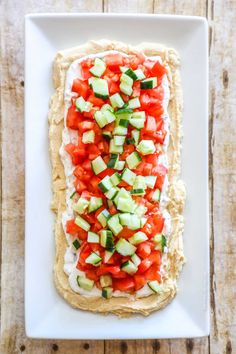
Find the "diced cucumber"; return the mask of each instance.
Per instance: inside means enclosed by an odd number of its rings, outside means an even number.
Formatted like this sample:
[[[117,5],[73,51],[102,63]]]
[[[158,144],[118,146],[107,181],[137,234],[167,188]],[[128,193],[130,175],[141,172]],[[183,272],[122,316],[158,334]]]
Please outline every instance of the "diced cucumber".
[[[102,259],[97,253],[93,252],[91,252],[91,254],[85,259],[85,263],[94,265],[98,265],[101,261]]]
[[[116,117],[114,113],[113,114],[110,110],[106,110],[102,112],[104,113],[103,114],[107,122],[107,124],[109,124],[116,120]]]
[[[85,145],[86,144],[94,143],[95,135],[94,131],[93,130],[89,130],[89,131],[84,132],[82,136],[82,141]]]
[[[135,129],[131,131],[131,135],[134,140],[134,144],[137,145],[138,145],[140,137],[140,131]]]
[[[137,152],[135,152],[135,151],[131,153],[126,159],[127,164],[130,169],[134,169],[139,165],[142,160],[140,156]]]
[[[103,247],[110,251],[114,250],[114,241],[112,233],[110,230],[102,230],[101,233],[101,238],[100,242]]]
[[[124,238],[120,238],[118,242],[116,244],[116,251],[120,254],[124,256],[131,256],[135,253],[136,249],[136,247],[131,244],[126,240]]]
[[[143,196],[145,193],[145,189],[141,188],[135,188],[137,189],[132,189],[130,193],[135,196]]]
[[[121,178],[121,179],[127,183],[131,186],[134,184],[136,176],[136,174],[129,169],[127,168],[126,167],[122,173]]]
[[[120,197],[123,198],[127,199],[128,200],[133,199],[130,196],[129,190],[128,192],[125,188],[121,188],[114,201],[117,204]]]
[[[153,140],[141,140],[137,147],[137,150],[143,155],[153,154],[156,150],[155,144],[154,144]]]
[[[154,243],[158,245],[155,245],[160,247],[155,247],[155,249],[158,249],[162,251],[163,253],[164,249],[164,248],[167,244],[166,237],[162,234],[157,234],[153,237],[153,241],[156,242]]]
[[[141,260],[137,254],[135,252],[131,257],[132,262],[138,267],[138,266],[141,262]]]
[[[120,71],[124,73],[125,72],[129,69],[128,67],[124,66],[120,66]]]
[[[125,75],[129,76],[133,81],[134,79],[134,81],[138,79],[138,77],[135,72],[134,70],[133,72],[133,70],[129,68],[129,69],[124,72],[125,74]]]
[[[110,101],[113,108],[119,107],[117,108],[119,108],[123,107],[124,103],[124,102],[120,94],[118,93],[115,94],[111,96],[110,97]]]
[[[120,119],[118,125],[120,127],[122,127],[127,128],[129,124],[129,120],[127,119]]]
[[[143,205],[139,205],[135,208],[134,212],[137,216],[142,217],[147,212],[147,208]]]
[[[89,231],[88,233],[87,242],[92,243],[99,243],[99,235],[93,232]]]
[[[115,251],[116,250],[111,251],[105,250],[104,259],[104,263],[107,263],[110,259],[114,253]]]
[[[146,217],[142,217],[141,220],[141,228],[146,224],[147,220],[147,218]]]
[[[141,80],[145,79],[145,76],[142,70],[141,69],[137,69],[135,70],[134,71],[134,72],[137,77],[136,81],[137,80]]]
[[[153,292],[158,293],[161,291],[161,288],[159,284],[156,280],[152,281],[147,282],[148,285]]]
[[[88,214],[89,213],[93,212],[100,208],[103,204],[102,198],[94,197],[92,196],[90,199],[88,210]]]
[[[105,227],[107,225],[107,221],[110,216],[110,214],[107,209],[105,209],[101,211],[102,212],[98,214],[97,218],[99,222],[100,222],[103,227]]]
[[[134,189],[146,189],[146,181],[144,176],[139,175],[137,176],[136,176],[133,186]]]
[[[108,287],[112,285],[112,277],[109,275],[102,275],[100,278],[100,283],[103,288],[106,287]]]
[[[132,274],[136,273],[138,268],[137,267],[132,261],[129,260],[125,262],[121,265],[121,269],[127,273],[130,274]]]
[[[114,167],[119,159],[119,155],[118,154],[114,154],[112,153],[108,162],[108,163],[107,167],[110,168],[114,168]]]
[[[109,176],[105,176],[98,185],[102,192],[106,192],[112,188],[113,186],[110,180],[110,177]]]
[[[123,146],[125,141],[125,136],[114,136],[114,142],[116,146]]]
[[[126,73],[122,73],[121,77],[120,78],[121,82],[127,85],[132,87],[133,83],[133,79],[128,75]]]
[[[104,287],[106,288],[102,288],[102,296],[103,298],[108,299],[112,297],[112,293],[113,291],[112,287]]]
[[[138,129],[140,129],[144,128],[145,123],[145,119],[137,118],[131,118],[129,121],[130,124],[134,127]]]
[[[102,128],[108,124],[107,120],[104,114],[104,112],[100,111],[96,111],[94,115],[94,117],[96,121],[100,128]]]
[[[105,195],[108,199],[113,200],[114,200],[116,196],[118,193],[119,189],[116,187],[111,187],[113,188],[109,189],[110,190],[106,192]]]
[[[128,106],[129,108],[133,109],[141,107],[141,105],[138,97],[136,97],[134,98],[130,100],[129,99]]]
[[[121,91],[126,95],[131,96],[133,91],[132,86],[131,86],[124,82],[121,82],[120,86],[119,86]]]
[[[125,161],[118,161],[116,165],[115,164],[115,169],[120,171],[123,170],[123,169],[125,165]]]
[[[119,214],[116,214],[114,215],[109,218],[107,223],[110,230],[112,231],[114,235],[116,235],[120,232],[121,232],[123,228],[121,224],[120,225]]]
[[[130,117],[130,114],[134,112],[133,111],[130,107],[126,106],[128,107],[122,108],[120,109],[115,112],[115,114],[120,116],[121,114],[122,116],[122,118],[127,119],[131,118]]]
[[[73,246],[75,250],[78,250],[80,247],[80,243],[78,239],[75,239],[72,243]]]
[[[113,185],[116,186],[120,183],[121,179],[121,177],[119,173],[117,172],[114,173],[114,174],[110,176],[110,179]]]
[[[160,200],[161,193],[159,189],[156,189],[153,194],[152,197],[152,201],[157,202],[161,201]]]
[[[107,104],[105,104],[101,107],[101,111],[103,112],[108,110],[112,112],[114,112],[114,110],[111,105]]]
[[[127,138],[126,140],[126,144],[129,145],[136,143],[135,142],[133,138]]]
[[[104,61],[99,58],[96,58],[94,64],[94,66],[90,69],[89,70],[94,76],[98,77],[102,76],[106,69],[106,65]]]
[[[77,276],[77,282],[78,286],[84,289],[84,290],[91,291],[94,285],[94,281],[82,276]]]
[[[153,189],[154,187],[156,182],[157,176],[145,176],[145,179],[147,187],[148,187]]]
[[[127,127],[120,126],[116,126],[113,131],[113,134],[116,135],[127,135],[128,130]]]
[[[144,232],[140,231],[138,232],[136,232],[133,236],[128,239],[131,244],[136,245],[145,241],[149,238],[147,236]]]
[[[75,220],[75,224],[82,228],[83,230],[88,231],[89,231],[91,226],[90,225],[88,222],[81,217],[79,216],[77,216]]]
[[[100,173],[106,169],[107,167],[107,166],[101,156],[98,156],[98,157],[93,160],[92,160],[91,164],[93,171],[96,175]]]
[[[110,141],[109,152],[112,154],[118,154],[123,152],[123,146],[119,146],[115,145],[114,139],[111,139]]]
[[[145,121],[146,117],[145,111],[136,111],[138,112],[133,112],[131,118],[138,119],[144,119]]]
[[[107,131],[103,131],[102,136],[103,134],[103,136],[107,141],[111,141],[109,140],[113,137],[112,136],[111,132]]]
[[[78,191],[74,191],[70,196],[70,199],[74,200],[78,193],[76,192]]]
[[[86,102],[82,96],[80,96],[80,97],[76,99],[75,103],[77,110],[79,110],[81,112],[89,112],[92,106],[93,105],[89,102]]]
[[[104,100],[109,98],[109,93],[108,84],[106,80],[104,79],[97,78],[93,78],[92,83],[92,88],[94,92],[95,97],[101,98],[104,99]]]
[[[131,199],[130,199],[119,197],[117,205],[117,209],[123,212],[127,212],[129,213],[133,212],[135,208],[135,204],[133,200]]]
[[[156,87],[157,85],[157,79],[156,77],[152,77],[141,81],[140,85],[141,89],[152,89]]]
[[[80,214],[83,214],[87,207],[88,207],[89,203],[89,201],[87,199],[83,198],[79,198],[79,199],[76,204],[73,204],[73,210]]]
[[[141,226],[140,217],[136,216],[138,215],[127,213],[123,213],[119,215],[120,221],[123,226],[127,226],[129,229],[134,230],[139,229]]]

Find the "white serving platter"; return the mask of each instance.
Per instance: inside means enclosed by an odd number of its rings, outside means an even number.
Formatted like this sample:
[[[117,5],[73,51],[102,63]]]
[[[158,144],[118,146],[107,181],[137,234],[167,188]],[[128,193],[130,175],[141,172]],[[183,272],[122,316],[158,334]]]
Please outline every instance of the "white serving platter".
[[[25,17],[25,136],[26,179],[25,264],[25,320],[27,336],[35,338],[83,339],[115,339],[196,337],[209,335],[209,239],[208,186],[208,52],[207,36],[208,28],[206,20],[202,18],[164,15],[84,14],[32,14]],[[135,316],[125,319],[119,319],[114,315],[104,316],[72,309],[58,294],[53,283],[54,244],[53,226],[54,216],[50,210],[51,190],[51,170],[48,149],[48,126],[47,117],[49,98],[53,92],[52,79],[52,62],[57,51],[81,44],[91,39],[103,38],[119,40],[132,44],[137,44],[144,41],[161,43],[174,48],[180,53],[182,64],[181,71],[184,100],[183,129],[184,135],[182,157],[182,177],[187,187],[187,200],[185,212],[186,225],[184,235],[184,249],[187,261],[179,280],[179,292],[173,302],[164,309],[147,317]]]

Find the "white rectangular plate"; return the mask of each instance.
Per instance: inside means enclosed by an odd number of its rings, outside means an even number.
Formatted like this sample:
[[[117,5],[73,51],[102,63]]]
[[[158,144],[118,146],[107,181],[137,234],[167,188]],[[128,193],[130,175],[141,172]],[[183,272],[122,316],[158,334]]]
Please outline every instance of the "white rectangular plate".
[[[190,337],[209,335],[209,246],[208,223],[208,73],[207,46],[207,23],[204,18],[175,16],[146,15],[94,14],[37,14],[27,16],[25,24],[25,42],[26,46],[25,63],[25,144],[26,166],[25,285],[25,310],[26,332],[29,337],[76,339],[155,338]],[[50,210],[51,192],[51,172],[48,148],[48,127],[47,118],[49,98],[53,92],[52,79],[52,63],[57,51],[84,43],[88,40],[105,38],[122,41],[132,44],[137,44],[143,41],[161,43],[174,48],[179,52],[182,63],[181,71],[184,100],[183,128],[184,134],[182,160],[182,177],[187,187],[187,200],[185,212],[186,225],[184,235],[184,249],[187,261],[179,280],[179,292],[173,302],[164,309],[147,317],[137,316],[125,319],[119,319],[114,315],[104,316],[72,309],[57,293],[53,283],[54,239],[53,228],[54,216]]]

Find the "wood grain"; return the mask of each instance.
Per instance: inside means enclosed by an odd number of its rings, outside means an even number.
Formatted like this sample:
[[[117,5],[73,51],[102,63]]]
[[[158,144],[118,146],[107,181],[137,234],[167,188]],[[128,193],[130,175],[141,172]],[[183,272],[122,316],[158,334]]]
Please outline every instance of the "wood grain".
[[[1,138],[2,174],[2,269],[1,286],[2,290],[1,301],[1,353],[6,354],[18,353],[37,354],[57,353],[70,354],[76,353],[101,354],[155,354],[207,354],[224,354],[236,353],[236,263],[235,259],[236,245],[236,199],[235,195],[236,185],[236,120],[234,112],[236,99],[236,71],[233,59],[236,55],[235,37],[236,33],[236,1],[220,0],[214,1],[206,0],[152,0],[119,0],[65,0],[28,0],[24,1],[10,0],[3,0],[1,7]],[[212,330],[209,338],[170,340],[102,341],[73,341],[33,340],[26,338],[24,331],[23,297],[24,265],[24,146],[23,98],[24,92],[23,61],[24,46],[23,37],[23,17],[25,13],[34,12],[121,12],[166,13],[207,16],[210,24],[210,145],[209,156],[210,165],[211,213],[211,284]],[[9,143],[14,135],[14,144]]]

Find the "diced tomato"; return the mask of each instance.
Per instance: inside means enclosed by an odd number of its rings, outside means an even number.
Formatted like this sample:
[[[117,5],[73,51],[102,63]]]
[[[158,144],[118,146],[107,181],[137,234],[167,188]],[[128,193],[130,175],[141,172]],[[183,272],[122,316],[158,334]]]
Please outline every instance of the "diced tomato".
[[[113,286],[114,290],[125,291],[130,292],[128,291],[133,291],[135,287],[135,283],[132,277],[127,277],[127,278],[119,280],[115,279],[113,281]]]
[[[118,53],[119,54],[114,54],[106,55],[105,58],[106,65],[112,70],[118,69],[120,68],[118,67],[123,65],[123,57],[122,55]]]
[[[154,234],[161,233],[163,229],[164,225],[164,220],[163,216],[159,213],[160,214],[156,214],[152,216],[152,221],[151,219],[152,225],[152,233]]]
[[[102,107],[100,106],[104,105],[104,100],[100,98],[95,97],[92,93],[88,98],[87,101],[88,101],[94,105],[95,106]]]
[[[110,264],[115,265],[120,264],[120,263],[122,256],[120,255],[116,252],[114,252],[110,259],[106,262],[106,264]]]
[[[148,116],[146,120],[145,129],[146,132],[151,133],[155,133],[157,128],[157,126],[155,118],[151,116]]]
[[[100,254],[100,252],[104,251],[103,250],[103,247],[98,243],[90,243],[90,246],[93,252],[96,252]]]
[[[76,110],[74,105],[72,105],[68,110],[67,114],[66,123],[67,127],[71,129],[77,130],[78,128],[78,124],[81,120],[82,118],[82,114]]]
[[[98,177],[102,179],[103,178],[108,175],[108,176],[112,176],[110,175],[114,174],[115,170],[110,168],[107,168],[107,169],[103,171],[98,174]]]
[[[81,180],[77,179],[75,182],[75,188],[78,193],[80,193],[85,190],[86,190],[86,185]]]
[[[90,181],[90,184],[93,188],[95,191],[98,187],[98,183],[100,183],[101,179],[96,176],[93,176]]]
[[[142,287],[146,284],[146,280],[145,276],[137,274],[135,276],[134,274],[135,289],[136,291],[142,288],[144,288]]]
[[[139,97],[140,95],[140,83],[141,82],[138,81],[134,82],[133,87],[133,91],[132,96],[135,97]]]
[[[109,91],[110,95],[112,95],[116,93],[119,93],[120,92],[120,88],[118,83],[112,81],[109,86]]]
[[[151,262],[159,266],[161,263],[161,255],[160,251],[152,251],[152,252],[148,258],[149,258],[149,260],[153,261]]]
[[[74,235],[78,233],[81,229],[77,224],[76,225],[73,219],[72,220],[68,220],[66,224],[66,232],[72,235]]]
[[[164,181],[167,171],[167,170],[164,165],[163,167],[163,165],[161,165],[161,164],[157,166],[152,169],[152,174],[157,176],[157,179],[155,184],[155,188],[157,188],[161,190],[162,190],[163,185]]]
[[[91,193],[87,191],[83,191],[81,194],[81,198],[83,198],[89,200],[90,200],[90,199],[92,195]]]
[[[116,236],[120,238],[122,238],[120,237],[127,239],[133,236],[136,232],[136,230],[131,230],[126,227],[124,227],[121,232]]]
[[[153,167],[157,165],[158,163],[158,155],[156,152],[155,154],[151,154],[147,156],[146,157],[146,162],[152,164],[153,166]]]
[[[97,273],[99,275],[101,275],[109,273],[113,275],[116,275],[120,273],[120,271],[121,271],[119,266],[107,265],[102,264],[98,270]]]
[[[117,212],[117,210],[113,204],[109,209],[109,213],[112,215],[116,214]]]
[[[144,167],[143,168],[143,174],[144,176],[148,176],[152,174],[151,173],[153,165],[149,163],[145,163]]]
[[[75,79],[73,82],[72,88],[72,92],[76,92],[85,99],[87,98],[87,94],[89,89],[89,87],[88,83],[79,79]]]
[[[82,165],[81,165],[84,170],[88,171],[92,171],[91,162],[88,158],[87,160],[83,161]]]
[[[139,265],[138,268],[137,274],[142,274],[146,272],[147,270],[148,269],[149,269],[152,264],[152,261],[147,258],[145,259],[143,259]]]
[[[96,270],[94,269],[90,269],[92,270],[87,270],[85,273],[87,278],[91,279],[92,280],[97,281],[99,280],[99,276],[96,274]]]
[[[160,270],[158,265],[154,264],[152,264],[149,268],[144,274],[144,275],[146,279],[151,281],[153,280],[157,280],[159,283],[161,280],[161,276],[159,272],[159,270]]]
[[[137,250],[136,252],[138,256],[139,256],[143,259],[147,258],[151,253],[151,248],[149,243],[147,242],[143,242],[141,243],[137,246]]]
[[[74,176],[80,179],[82,179],[83,173],[84,175],[84,170],[82,166],[78,165],[79,166],[76,166],[73,172]]]
[[[84,121],[79,123],[78,126],[81,133],[82,133],[88,130],[92,130],[94,127],[95,123],[93,122],[84,120]]]
[[[84,61],[80,63],[81,69],[81,75],[84,80],[86,80],[92,76],[92,75],[89,70],[93,65],[93,63],[92,59],[89,58]]]
[[[114,279],[122,279],[127,278],[127,273],[121,270],[119,271],[121,272],[112,275]]]
[[[100,141],[98,144],[98,147],[101,152],[107,154],[109,154],[109,143],[108,145],[107,141],[103,140],[104,141]]]
[[[157,77],[160,78],[165,74],[166,74],[166,70],[164,66],[158,61],[152,66],[151,71],[151,73],[152,75]]]
[[[143,63],[143,64],[151,73],[151,70],[155,63],[155,61],[148,59],[146,59]]]
[[[95,106],[97,107],[92,107],[89,112],[83,112],[83,116],[86,118],[88,118],[93,119],[94,117],[95,112],[99,110],[99,107]]]

